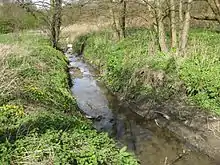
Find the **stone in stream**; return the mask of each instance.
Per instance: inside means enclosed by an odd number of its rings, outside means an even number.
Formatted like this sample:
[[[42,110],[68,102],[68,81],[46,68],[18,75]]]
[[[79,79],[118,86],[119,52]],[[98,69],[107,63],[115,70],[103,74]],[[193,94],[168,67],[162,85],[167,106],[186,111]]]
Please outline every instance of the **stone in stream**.
[[[70,54],[72,53],[73,49],[73,45],[71,44],[67,44],[67,46],[65,52],[65,53]]]

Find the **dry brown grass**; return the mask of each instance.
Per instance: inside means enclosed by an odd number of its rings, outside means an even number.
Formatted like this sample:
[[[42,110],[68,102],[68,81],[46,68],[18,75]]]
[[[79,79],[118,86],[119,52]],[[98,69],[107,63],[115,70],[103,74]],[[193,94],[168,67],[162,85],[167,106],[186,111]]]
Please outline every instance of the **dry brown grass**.
[[[8,95],[11,94],[12,91],[17,91],[15,90],[19,88],[19,82],[18,69],[13,69],[10,67],[10,63],[9,59],[16,58],[20,58],[25,54],[23,50],[16,45],[14,45],[0,44],[0,76],[0,97],[3,98]],[[19,53],[21,51],[24,53]],[[19,56],[16,55],[20,54],[19,55]]]
[[[90,23],[85,23],[70,25],[66,27],[63,27],[61,34],[61,42],[66,43],[70,43],[74,41],[78,36],[86,34],[91,32],[98,31],[105,28],[109,27],[110,23],[106,22],[107,23],[102,22],[96,23],[98,22],[88,22]]]
[[[16,72],[14,72],[9,69],[9,65],[7,61],[7,59],[10,55],[14,49],[14,46],[2,44],[0,44],[0,75],[1,75],[0,80],[0,95],[3,95],[8,92],[10,88],[14,86],[14,84],[16,81]]]

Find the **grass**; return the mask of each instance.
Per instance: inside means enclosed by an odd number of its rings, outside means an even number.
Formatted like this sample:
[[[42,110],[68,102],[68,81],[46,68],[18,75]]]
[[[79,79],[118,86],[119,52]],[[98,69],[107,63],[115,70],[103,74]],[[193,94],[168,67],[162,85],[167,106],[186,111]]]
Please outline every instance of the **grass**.
[[[159,51],[153,32],[147,29],[140,28],[138,29],[129,29],[127,38],[118,42],[114,41],[111,31],[105,31],[93,33],[78,38],[78,42],[74,42],[77,49],[79,43],[86,39],[87,41],[85,52],[85,58],[101,71],[102,79],[113,92],[118,92],[124,95],[125,99],[140,100],[141,97],[143,102],[150,99],[159,103],[177,97],[187,96],[187,100],[194,103],[207,110],[220,115],[220,106],[219,102],[220,98],[220,76],[220,63],[219,59],[220,47],[220,33],[202,29],[192,29],[190,33],[188,50],[185,57],[175,56],[172,53],[164,54]]]
[[[133,155],[126,152],[126,148],[119,149],[114,141],[108,137],[107,133],[98,133],[92,128],[91,123],[84,118],[77,110],[76,102],[69,91],[66,59],[64,55],[51,47],[47,38],[43,37],[38,34],[25,32],[27,33],[0,35],[0,70],[1,74],[0,81],[0,164],[93,164],[138,164]]]
[[[92,31],[99,31],[101,29],[108,27],[109,23],[100,23],[100,22],[96,24],[94,23],[89,23],[91,24],[85,23],[80,23],[72,25],[68,25],[68,26],[62,28],[61,39],[61,43],[65,43],[66,42],[67,44],[72,42],[75,41],[76,38],[82,35],[84,35]]]

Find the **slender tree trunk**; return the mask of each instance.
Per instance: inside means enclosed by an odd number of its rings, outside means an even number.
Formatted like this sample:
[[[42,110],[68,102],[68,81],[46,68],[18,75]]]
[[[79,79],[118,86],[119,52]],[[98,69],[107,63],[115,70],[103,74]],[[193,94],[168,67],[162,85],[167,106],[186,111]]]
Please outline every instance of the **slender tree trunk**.
[[[169,51],[168,50],[166,43],[166,36],[164,26],[164,24],[161,19],[158,21],[158,30],[159,42],[161,51],[165,53]]]
[[[55,0],[50,0],[50,6],[51,4],[50,9],[51,14],[52,12],[52,18],[50,28],[51,38],[52,46],[55,47],[56,47],[57,43],[56,45],[56,30],[55,25],[56,27],[56,22],[55,7]]]
[[[146,5],[148,6],[149,14],[150,19],[154,20],[152,21],[153,23],[153,28],[156,33],[157,31],[157,20],[155,15],[154,13],[153,15],[154,11],[150,5]]]
[[[179,12],[178,10],[179,14],[179,20],[178,25],[179,29],[178,27],[179,33],[178,38],[179,42],[179,46],[178,51],[180,50],[181,44],[181,35],[182,37],[181,33],[183,29],[183,0],[179,0]]]
[[[51,39],[52,45],[54,48],[58,49],[58,43],[60,35],[61,21],[62,23],[61,17],[62,19],[62,0],[50,0],[51,9],[50,9],[52,14],[51,27],[50,25]]]
[[[120,38],[125,38],[126,36],[126,31],[125,33],[126,27],[126,12],[127,4],[125,0],[121,0],[120,9],[119,19],[120,29]]]
[[[170,0],[170,15],[171,31],[171,46],[172,48],[176,48],[177,46],[177,36],[176,23],[176,19],[175,8],[175,4],[174,0]]]
[[[162,14],[162,8],[161,10],[162,2],[160,0],[156,0],[156,7],[157,5],[156,9],[157,17],[156,15],[157,19],[157,28],[158,38],[159,44],[161,51],[165,53],[169,51],[168,50],[166,42],[166,36],[164,26]]]
[[[56,28],[55,26],[56,32],[56,42],[58,43],[60,38],[60,34],[62,21],[62,0],[56,0]],[[58,45],[55,46],[58,47]]]
[[[180,43],[181,41],[180,48],[180,52],[183,53],[184,53],[188,40],[188,36],[190,25],[190,18],[191,18],[190,14],[191,6],[193,4],[191,4],[193,0],[188,0],[187,4],[187,8],[185,13],[184,24],[183,22],[183,27],[181,35],[181,39]]]
[[[183,1],[181,0],[179,0],[179,20],[182,25],[183,19]]]
[[[112,0],[110,1],[111,5],[110,10],[112,17],[112,27],[115,32],[115,33],[117,36],[118,40],[119,40],[126,37],[126,31],[125,33],[126,27],[126,12],[127,4],[126,0],[114,1]]]
[[[111,11],[112,21],[112,28],[114,32],[114,36],[115,34],[114,38],[118,38],[119,41],[120,39],[120,32],[117,25],[115,12],[114,11],[111,6],[110,13]]]

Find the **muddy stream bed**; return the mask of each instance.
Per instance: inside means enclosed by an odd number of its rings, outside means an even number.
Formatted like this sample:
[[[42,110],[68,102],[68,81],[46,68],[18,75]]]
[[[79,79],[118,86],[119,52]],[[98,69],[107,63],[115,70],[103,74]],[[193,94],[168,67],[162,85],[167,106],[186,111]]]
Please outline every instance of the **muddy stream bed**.
[[[69,69],[73,85],[71,89],[72,92],[77,101],[78,106],[84,115],[92,120],[95,128],[100,131],[108,132],[111,137],[115,139],[120,147],[127,146],[129,151],[134,152],[142,165],[216,165],[209,157],[198,152],[188,145],[175,138],[175,136],[165,129],[161,128],[153,121],[147,121],[132,111],[129,107],[121,105],[119,101],[109,92],[102,83],[98,81],[97,75],[94,69],[88,65],[80,58],[70,53],[65,53],[69,60]]]

